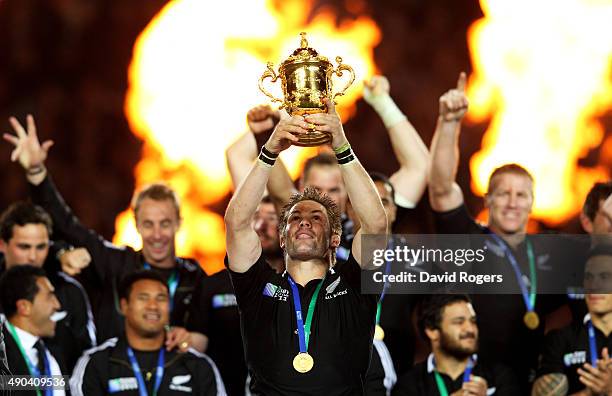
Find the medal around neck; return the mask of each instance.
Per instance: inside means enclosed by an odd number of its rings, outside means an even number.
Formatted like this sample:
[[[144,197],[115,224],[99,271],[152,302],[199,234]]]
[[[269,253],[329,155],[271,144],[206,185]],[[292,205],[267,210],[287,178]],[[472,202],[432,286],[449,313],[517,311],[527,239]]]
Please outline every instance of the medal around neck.
[[[525,324],[529,329],[534,330],[538,328],[540,322],[539,317],[537,313],[533,311],[530,311],[525,314],[523,319]]]
[[[281,109],[285,108],[290,115],[301,115],[327,112],[327,107],[323,101],[324,97],[333,100],[338,96],[342,96],[355,79],[354,70],[349,65],[343,64],[341,56],[336,57],[337,67],[335,68],[327,58],[321,55],[314,49],[309,47],[305,32],[301,32],[301,47],[295,50],[286,60],[282,62],[277,73],[273,67],[273,63],[267,62],[267,69],[260,78],[258,85],[260,90],[274,102],[281,102]],[[299,141],[294,145],[303,146],[318,146],[330,142],[332,138],[329,134],[311,129],[307,134],[299,136]],[[283,95],[284,99],[275,98],[264,86],[264,80],[269,78],[273,84],[280,78]],[[342,77],[345,70],[350,74],[349,79],[341,91],[333,93],[332,76]]]
[[[385,334],[383,328],[379,325],[378,324],[375,326],[374,339],[383,341]]]
[[[314,365],[314,360],[311,355],[306,352],[300,352],[294,357],[293,362],[293,366],[295,370],[301,373],[305,373],[310,371]]]

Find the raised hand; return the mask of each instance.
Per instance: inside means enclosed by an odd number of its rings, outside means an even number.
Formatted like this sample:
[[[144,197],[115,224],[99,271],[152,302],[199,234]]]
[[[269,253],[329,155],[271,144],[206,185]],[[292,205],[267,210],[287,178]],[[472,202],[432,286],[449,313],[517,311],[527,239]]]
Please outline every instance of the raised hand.
[[[14,130],[16,135],[6,133],[2,135],[4,139],[15,146],[11,154],[11,161],[18,161],[25,170],[29,172],[43,167],[45,161],[47,157],[50,148],[54,143],[50,140],[44,141],[41,146],[38,136],[33,116],[28,114],[27,119],[27,132],[15,117],[10,117],[9,121]]]
[[[340,118],[336,111],[334,102],[328,98],[324,98],[323,100],[328,109],[326,113],[319,113],[307,115],[305,118],[306,122],[314,125],[314,130],[330,134],[332,138],[331,144],[333,149],[339,148],[348,142],[346,138]]]
[[[259,105],[249,110],[247,114],[247,122],[250,129],[253,134],[258,134],[270,130],[276,126],[281,117],[280,111],[272,109],[269,105]]]
[[[72,250],[68,250],[61,254],[59,258],[63,272],[71,276],[74,276],[78,274],[91,263],[91,256],[86,248],[76,248]]]
[[[592,395],[612,395],[612,360],[609,355],[607,346],[602,352],[602,358],[597,360],[596,368],[587,363],[584,364],[582,369],[580,368],[577,370],[580,382],[586,386],[587,394]]]
[[[449,90],[439,98],[439,114],[443,121],[450,122],[460,122],[468,109],[468,100],[465,94],[466,80],[466,73],[461,71],[456,88]]]
[[[272,153],[277,154],[285,150],[298,141],[298,135],[307,133],[308,123],[305,122],[303,117],[298,115],[288,117],[281,117],[281,119],[276,126],[273,132],[268,140],[265,144],[265,148]]]
[[[363,95],[364,99],[368,104],[373,105],[373,103],[377,98],[382,96],[389,95],[390,89],[390,85],[388,79],[384,76],[377,75],[372,77],[369,81],[367,80],[364,81],[364,88]]]

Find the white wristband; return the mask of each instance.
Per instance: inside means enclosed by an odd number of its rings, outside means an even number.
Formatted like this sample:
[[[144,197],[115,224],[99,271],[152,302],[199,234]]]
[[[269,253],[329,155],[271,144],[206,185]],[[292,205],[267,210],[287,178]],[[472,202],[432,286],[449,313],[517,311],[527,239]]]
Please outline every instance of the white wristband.
[[[368,94],[364,93],[364,100],[371,105],[381,118],[386,128],[388,129],[407,119],[407,118],[397,106],[391,97],[387,94],[378,95]]]

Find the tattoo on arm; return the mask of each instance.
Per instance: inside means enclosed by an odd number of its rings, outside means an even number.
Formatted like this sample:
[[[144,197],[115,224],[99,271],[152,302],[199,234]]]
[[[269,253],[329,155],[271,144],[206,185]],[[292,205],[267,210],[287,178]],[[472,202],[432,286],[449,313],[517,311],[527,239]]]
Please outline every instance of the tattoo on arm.
[[[568,383],[567,378],[564,374],[558,373],[552,373],[543,376],[537,379],[533,386],[531,396],[566,396],[568,391]]]

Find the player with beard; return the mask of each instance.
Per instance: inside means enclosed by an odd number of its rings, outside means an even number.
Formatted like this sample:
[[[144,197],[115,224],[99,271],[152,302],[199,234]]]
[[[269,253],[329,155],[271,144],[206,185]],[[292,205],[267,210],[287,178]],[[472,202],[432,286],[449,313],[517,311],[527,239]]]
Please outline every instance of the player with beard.
[[[225,216],[227,248],[227,261],[239,306],[246,360],[252,377],[251,388],[252,393],[270,395],[303,394],[363,394],[363,383],[370,359],[376,309],[377,296],[360,294],[361,266],[367,266],[371,259],[361,253],[361,234],[385,234],[387,223],[383,206],[373,183],[355,156],[347,140],[333,102],[326,99],[327,113],[281,119],[247,176],[237,189],[227,208]],[[303,194],[295,195],[281,214],[279,222],[280,243],[285,253],[286,270],[282,275],[274,272],[262,257],[261,241],[250,223],[279,153],[298,141],[297,135],[307,133],[314,123],[316,130],[330,134],[348,196],[353,198],[353,208],[362,226],[354,239],[351,256],[346,262],[335,267],[335,251],[340,241],[341,230],[338,208],[329,198],[312,188],[305,189]]]
[[[505,396],[515,396],[520,394],[513,373],[503,366],[480,361],[477,354],[479,333],[475,312],[467,295],[432,295],[421,302],[419,320],[420,330],[424,338],[429,340],[432,352],[425,362],[420,363],[400,378],[392,393],[393,396],[428,396],[432,395],[449,396],[484,396],[488,395]]]

